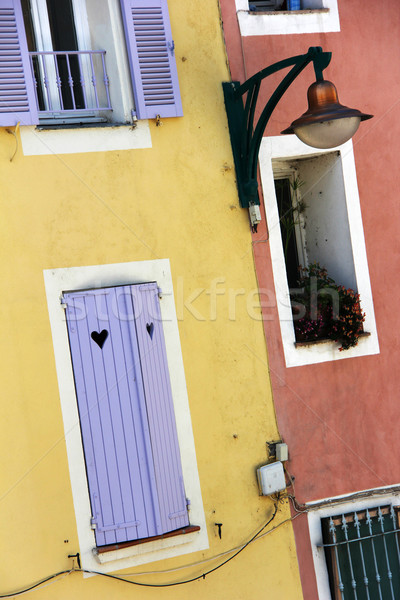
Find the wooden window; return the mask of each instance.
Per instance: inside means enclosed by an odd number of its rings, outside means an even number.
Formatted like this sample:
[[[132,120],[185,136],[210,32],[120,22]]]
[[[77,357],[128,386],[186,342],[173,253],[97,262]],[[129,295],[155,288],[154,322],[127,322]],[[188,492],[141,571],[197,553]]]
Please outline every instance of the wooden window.
[[[156,283],[149,283],[63,293],[79,414],[96,546],[100,547],[153,538],[176,531],[190,529],[182,472],[158,294],[159,290]]]
[[[139,119],[182,116],[182,110],[172,36],[169,20],[167,0],[116,0],[108,4],[109,15],[104,8],[97,10],[95,0],[0,0],[0,24],[2,51],[0,66],[0,126],[23,124],[44,124],[53,125],[103,121],[126,122],[135,114]],[[127,52],[131,71],[132,90],[127,84],[129,67],[119,56],[125,53],[119,52],[120,37],[109,29],[102,39],[96,39],[97,33],[107,25],[111,15],[123,32],[124,27]],[[107,71],[107,59],[119,67],[110,82]],[[122,23],[118,3],[122,10]]]

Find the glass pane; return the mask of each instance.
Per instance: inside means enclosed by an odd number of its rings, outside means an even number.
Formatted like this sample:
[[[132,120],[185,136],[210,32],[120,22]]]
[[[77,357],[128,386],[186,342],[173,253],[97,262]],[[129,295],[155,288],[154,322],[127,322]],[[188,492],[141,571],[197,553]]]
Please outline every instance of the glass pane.
[[[49,22],[52,39],[53,50],[58,51],[75,51],[79,50],[77,40],[72,2],[71,0],[47,0],[47,6]],[[64,109],[80,109],[85,108],[81,84],[81,76],[78,57],[69,55],[69,63],[66,55],[57,56],[57,64],[59,76],[61,80],[61,92]],[[72,80],[72,85],[69,78],[71,74]]]
[[[295,228],[297,225],[293,209],[292,200],[292,194],[291,183],[289,178],[275,180],[275,189],[278,207],[283,248],[285,260],[288,283],[290,288],[296,288],[299,277],[299,261],[296,240],[296,235]]]

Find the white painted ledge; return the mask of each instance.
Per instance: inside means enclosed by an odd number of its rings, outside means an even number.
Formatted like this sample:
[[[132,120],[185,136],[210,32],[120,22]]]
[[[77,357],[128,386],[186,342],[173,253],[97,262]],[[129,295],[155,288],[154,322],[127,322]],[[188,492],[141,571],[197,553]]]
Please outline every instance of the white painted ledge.
[[[152,147],[149,125],[147,120],[140,120],[135,127],[131,125],[98,127],[88,127],[65,129],[39,129],[34,126],[22,126],[20,130],[23,152],[25,156],[41,155],[86,153],[147,148]]]

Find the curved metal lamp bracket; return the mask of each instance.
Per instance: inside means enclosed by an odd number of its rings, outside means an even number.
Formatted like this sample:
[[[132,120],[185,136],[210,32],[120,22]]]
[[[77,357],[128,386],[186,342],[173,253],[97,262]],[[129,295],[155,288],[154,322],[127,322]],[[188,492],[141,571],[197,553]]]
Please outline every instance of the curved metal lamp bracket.
[[[282,96],[297,77],[309,63],[313,63],[317,82],[323,80],[322,71],[329,65],[331,58],[331,52],[323,52],[321,47],[311,47],[306,54],[295,56],[278,62],[260,71],[241,85],[237,82],[223,83],[223,88],[229,128],[236,170],[239,199],[242,207],[247,207],[253,204],[259,204],[257,176],[257,165],[260,146],[264,132],[272,113]],[[254,125],[255,112],[261,83],[266,77],[290,66],[294,66],[286,75],[271,96],[264,108],[256,124]],[[243,98],[247,94],[244,105]]]

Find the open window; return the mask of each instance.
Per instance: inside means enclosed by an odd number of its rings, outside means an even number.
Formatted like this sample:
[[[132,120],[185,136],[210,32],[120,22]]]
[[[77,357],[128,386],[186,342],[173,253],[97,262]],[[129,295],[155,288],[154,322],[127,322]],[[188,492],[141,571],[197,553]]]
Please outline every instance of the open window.
[[[358,291],[354,268],[354,262],[349,223],[340,151],[283,160],[273,160],[274,182],[289,289],[295,287],[299,276],[299,268],[306,267],[312,263],[319,263],[327,269],[329,275],[340,285]]]
[[[98,122],[129,123],[135,117],[141,119],[182,115],[172,35],[169,21],[167,0],[108,0],[100,4],[95,0],[0,0],[0,26],[4,41],[3,56],[0,62],[0,77],[7,85],[0,92],[0,125],[35,124],[53,125]],[[17,68],[10,72],[10,60]]]
[[[82,563],[86,569],[106,572],[208,548],[208,541],[198,476],[168,260],[142,262],[45,271],[45,278],[66,437],[66,442]],[[99,287],[92,284],[100,280],[105,283]]]
[[[295,366],[379,352],[366,255],[352,146],[350,142],[335,150],[320,151],[307,147],[294,136],[263,138],[260,151],[260,169],[268,228],[272,263],[283,347],[287,366]],[[360,295],[362,311],[366,314],[363,330],[371,335],[360,338],[357,346],[342,352],[338,351],[339,345],[329,340],[322,344],[307,346],[297,343],[291,304],[290,289],[296,288],[298,268],[309,266],[317,262],[340,287],[350,288]]]

